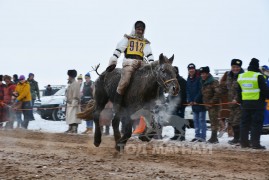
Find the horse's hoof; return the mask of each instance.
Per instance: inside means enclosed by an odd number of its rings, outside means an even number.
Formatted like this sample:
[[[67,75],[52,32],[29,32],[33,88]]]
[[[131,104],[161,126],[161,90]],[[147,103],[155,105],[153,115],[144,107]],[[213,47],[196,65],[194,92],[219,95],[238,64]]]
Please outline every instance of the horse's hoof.
[[[115,147],[115,148],[118,152],[122,152],[124,149],[124,144],[120,143],[117,143]]]
[[[94,142],[94,145],[97,147],[99,147],[101,143],[102,142]]]
[[[151,138],[147,136],[143,135],[140,135],[139,138],[141,141],[147,142],[151,141]]]

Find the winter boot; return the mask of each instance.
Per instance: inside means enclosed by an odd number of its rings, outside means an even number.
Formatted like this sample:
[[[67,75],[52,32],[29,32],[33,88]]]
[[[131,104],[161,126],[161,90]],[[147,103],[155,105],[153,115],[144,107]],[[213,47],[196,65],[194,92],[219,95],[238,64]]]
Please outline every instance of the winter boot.
[[[217,136],[217,131],[212,131],[211,136],[211,138],[206,142],[213,144],[219,143]]]
[[[123,97],[124,96],[120,95],[117,91],[116,94],[114,98],[114,101],[113,106],[114,110],[116,113],[120,111],[121,104],[122,102]]]
[[[83,132],[81,133],[84,134],[92,134],[93,132],[93,128],[85,128],[87,129]]]
[[[110,126],[106,126],[105,133],[105,135],[109,135],[109,132]]]
[[[73,125],[72,123],[72,127],[70,133],[75,134],[77,134],[78,124],[74,123]]]
[[[69,127],[67,131],[64,132],[66,133],[70,133],[71,129],[72,129],[72,125],[69,125]]]
[[[240,127],[238,126],[233,126],[232,129],[233,127],[234,139],[227,142],[231,145],[239,145],[240,141],[239,142],[240,134]]]

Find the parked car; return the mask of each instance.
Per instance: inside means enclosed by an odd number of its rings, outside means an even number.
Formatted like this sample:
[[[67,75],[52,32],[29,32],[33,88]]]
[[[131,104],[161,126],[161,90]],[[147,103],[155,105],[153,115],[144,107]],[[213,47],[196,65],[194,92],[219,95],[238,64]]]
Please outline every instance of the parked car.
[[[63,120],[65,120],[65,116],[66,98],[65,96],[66,88],[63,88],[59,90],[53,95],[51,96],[44,96],[40,98],[40,101],[35,101],[34,107],[37,109],[37,113],[40,114],[41,118],[46,119],[52,119],[56,121]]]

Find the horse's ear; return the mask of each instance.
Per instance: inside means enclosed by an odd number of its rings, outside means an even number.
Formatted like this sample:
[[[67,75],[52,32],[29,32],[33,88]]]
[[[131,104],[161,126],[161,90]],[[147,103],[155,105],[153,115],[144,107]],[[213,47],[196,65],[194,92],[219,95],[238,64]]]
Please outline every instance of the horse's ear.
[[[174,53],[170,59],[169,57],[169,61],[172,65],[174,58]]]
[[[162,52],[159,57],[159,60],[160,64],[166,63],[165,62],[165,60]]]

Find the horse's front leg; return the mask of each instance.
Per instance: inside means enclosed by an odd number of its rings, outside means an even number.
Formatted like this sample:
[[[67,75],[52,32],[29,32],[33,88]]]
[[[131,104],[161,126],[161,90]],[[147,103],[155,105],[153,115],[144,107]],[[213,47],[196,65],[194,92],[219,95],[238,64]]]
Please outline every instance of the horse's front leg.
[[[132,134],[132,130],[133,122],[130,118],[129,115],[126,120],[125,130],[124,135],[120,138],[116,144],[116,150],[118,151],[122,151],[120,150],[124,149],[124,147],[126,144],[128,140],[131,136]]]
[[[120,117],[116,114],[113,119],[112,121],[112,125],[114,133],[115,144],[116,143],[117,143],[121,137],[121,134],[119,130]]]
[[[95,113],[94,116],[95,127],[94,140],[94,144],[96,147],[100,147],[99,146],[101,143],[102,134],[100,125],[99,123],[99,119],[100,113],[99,111]]]

